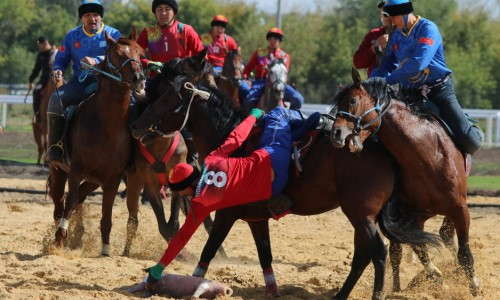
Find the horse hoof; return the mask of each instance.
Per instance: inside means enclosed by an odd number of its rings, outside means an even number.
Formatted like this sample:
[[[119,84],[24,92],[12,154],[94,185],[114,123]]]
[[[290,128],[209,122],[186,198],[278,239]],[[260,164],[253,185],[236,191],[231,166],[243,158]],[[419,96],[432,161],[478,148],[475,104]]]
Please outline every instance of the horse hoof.
[[[276,283],[272,284],[270,284],[266,286],[266,290],[265,292],[266,294],[270,294],[273,298],[281,297],[280,292],[279,294],[279,289]]]
[[[479,283],[478,279],[475,277],[472,278],[472,279],[469,287],[471,295],[475,297],[479,295],[480,294]]]

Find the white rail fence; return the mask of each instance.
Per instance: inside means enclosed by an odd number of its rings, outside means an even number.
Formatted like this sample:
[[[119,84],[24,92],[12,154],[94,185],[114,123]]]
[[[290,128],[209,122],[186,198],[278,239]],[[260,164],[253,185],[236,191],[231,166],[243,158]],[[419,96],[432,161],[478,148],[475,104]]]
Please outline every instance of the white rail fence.
[[[480,121],[484,120],[486,129],[485,134],[485,139],[484,147],[500,147],[500,110],[467,109],[463,110],[471,117]],[[24,104],[25,96],[21,95],[0,95],[1,119],[1,125],[4,129],[7,125],[7,104]],[[317,111],[321,113],[327,113],[330,105],[320,104],[306,104],[302,108],[303,113],[310,114]],[[26,99],[27,104],[32,104],[32,97],[30,94]]]

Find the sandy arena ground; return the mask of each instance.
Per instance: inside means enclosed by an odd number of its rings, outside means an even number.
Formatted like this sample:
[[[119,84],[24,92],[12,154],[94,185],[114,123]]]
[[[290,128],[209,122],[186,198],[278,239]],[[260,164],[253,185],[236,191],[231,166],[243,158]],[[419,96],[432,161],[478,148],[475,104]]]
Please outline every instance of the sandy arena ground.
[[[125,239],[125,228],[128,215],[124,201],[117,196],[114,207],[111,240],[111,257],[100,257],[100,196],[89,197],[85,205],[85,223],[84,246],[76,250],[51,250],[50,244],[54,237],[51,200],[43,195],[0,191],[0,299],[120,299],[143,298],[143,293],[130,294],[125,291],[142,280],[144,276],[142,269],[153,265],[161,257],[166,245],[158,232],[152,209],[148,206],[141,206],[139,233],[129,258],[121,256]],[[341,286],[348,274],[353,253],[353,229],[339,209],[325,214],[307,217],[288,216],[278,221],[270,221],[274,261],[274,268],[283,299],[330,299]],[[206,277],[226,284],[234,290],[233,296],[219,299],[265,299],[263,280],[254,244],[245,222],[238,221],[224,244],[229,257],[229,261],[216,257]],[[463,272],[456,272],[453,256],[444,248],[439,252],[433,249],[430,256],[444,274],[444,284],[438,284],[426,279],[421,265],[410,261],[411,256],[406,255],[402,267],[402,285],[404,292],[392,293],[392,277],[389,271],[386,277],[386,299],[471,299]],[[481,284],[482,295],[476,299],[500,299],[500,208],[471,208],[470,244],[475,258],[476,274]],[[2,167],[0,171],[0,187],[44,190],[47,171],[37,167]],[[207,236],[201,227],[187,246],[187,260],[176,260],[167,268],[167,272],[188,275],[193,271]],[[370,299],[373,286],[373,268],[369,265],[351,295],[350,299]],[[468,200],[472,203],[483,203],[500,204],[500,198],[475,196]],[[437,217],[427,223],[426,229],[436,233],[443,218]]]

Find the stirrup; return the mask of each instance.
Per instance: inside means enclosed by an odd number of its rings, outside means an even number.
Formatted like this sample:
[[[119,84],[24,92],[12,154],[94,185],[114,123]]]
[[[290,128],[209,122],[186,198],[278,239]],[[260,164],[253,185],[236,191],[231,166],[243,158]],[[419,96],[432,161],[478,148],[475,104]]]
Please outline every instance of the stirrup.
[[[55,162],[62,163],[63,161],[64,150],[62,141],[58,141],[57,143],[50,146],[47,150],[46,159],[49,164]]]

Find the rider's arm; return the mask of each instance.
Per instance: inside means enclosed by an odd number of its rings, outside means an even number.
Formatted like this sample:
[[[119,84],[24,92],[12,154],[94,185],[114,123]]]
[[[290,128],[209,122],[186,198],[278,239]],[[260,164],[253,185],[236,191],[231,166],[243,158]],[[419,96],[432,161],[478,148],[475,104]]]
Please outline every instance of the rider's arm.
[[[251,131],[256,121],[256,117],[250,114],[246,119],[241,122],[229,135],[224,144],[212,152],[210,155],[223,156],[228,156],[234,151],[239,148],[242,144],[247,138]]]
[[[199,36],[196,32],[191,26],[185,24],[184,28],[183,33],[185,36],[186,44],[189,55],[190,56],[196,55],[200,53],[204,48],[203,44]]]
[[[53,71],[57,71],[58,70],[62,72],[67,68],[72,58],[71,55],[71,49],[72,43],[70,40],[70,34],[67,34],[64,38],[60,47],[59,47],[55,57],[52,69]]]
[[[243,72],[244,77],[247,78],[251,75],[250,74],[257,64],[257,59],[258,51],[255,51],[245,67],[244,71]]]

